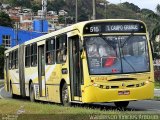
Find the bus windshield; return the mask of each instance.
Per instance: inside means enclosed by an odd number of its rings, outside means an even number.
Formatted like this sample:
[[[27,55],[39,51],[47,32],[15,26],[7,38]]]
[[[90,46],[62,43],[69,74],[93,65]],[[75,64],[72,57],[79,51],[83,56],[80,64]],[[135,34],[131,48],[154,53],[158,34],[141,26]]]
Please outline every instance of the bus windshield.
[[[122,35],[124,36],[98,36],[86,37],[84,38],[85,42],[87,56],[89,69],[90,74],[113,74],[130,73],[147,72],[150,70],[149,59],[148,47],[147,42],[146,36],[140,35],[131,35],[126,36]]]

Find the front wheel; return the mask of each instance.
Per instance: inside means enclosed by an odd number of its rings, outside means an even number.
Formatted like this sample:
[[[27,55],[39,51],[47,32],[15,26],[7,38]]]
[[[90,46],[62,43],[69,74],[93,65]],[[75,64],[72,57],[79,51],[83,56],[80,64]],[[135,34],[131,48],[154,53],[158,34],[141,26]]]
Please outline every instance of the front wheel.
[[[114,103],[116,107],[117,107],[121,109],[126,108],[128,106],[129,102],[130,101],[119,101],[121,102],[116,102]]]
[[[64,106],[70,106],[71,105],[69,101],[69,97],[68,88],[66,83],[64,83],[61,89],[61,101]]]
[[[35,98],[34,89],[33,83],[31,83],[30,86],[30,92],[29,90],[30,100],[31,102],[35,102]]]

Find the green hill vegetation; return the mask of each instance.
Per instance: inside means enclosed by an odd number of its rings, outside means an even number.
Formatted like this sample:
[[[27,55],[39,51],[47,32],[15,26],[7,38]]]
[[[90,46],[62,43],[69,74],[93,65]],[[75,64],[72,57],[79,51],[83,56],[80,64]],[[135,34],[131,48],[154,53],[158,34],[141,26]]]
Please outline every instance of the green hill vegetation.
[[[158,4],[157,7],[157,13],[153,12],[152,10],[146,9],[141,9],[137,6],[132,3],[124,2],[126,3],[117,4],[119,5],[112,4],[105,0],[96,0],[96,19],[105,19],[103,18],[111,19],[136,19],[144,21],[147,25],[150,35],[150,39],[152,40],[154,47],[154,51],[157,52],[159,51],[158,43],[155,42],[155,38],[160,32],[160,22],[159,24],[160,18],[160,11],[160,7]],[[71,19],[66,19],[67,23],[74,23],[75,21],[75,0],[48,0],[48,5],[47,7],[48,11],[53,10],[58,12],[60,10],[66,10]],[[87,20],[92,19],[92,0],[78,0],[78,22]],[[0,0],[1,3],[8,3],[13,6],[21,6],[25,7],[32,8],[33,12],[35,12],[40,9],[41,9],[41,0],[7,0],[9,1],[4,0]],[[64,23],[65,21],[65,17],[60,15],[59,20],[60,23]]]

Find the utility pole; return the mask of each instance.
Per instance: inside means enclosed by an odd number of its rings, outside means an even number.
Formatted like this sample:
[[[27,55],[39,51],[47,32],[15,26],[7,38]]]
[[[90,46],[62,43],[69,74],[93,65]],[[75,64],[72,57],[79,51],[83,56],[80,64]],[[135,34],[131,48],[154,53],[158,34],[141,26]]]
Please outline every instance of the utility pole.
[[[46,19],[47,7],[47,0],[42,0],[42,20],[45,20]]]
[[[92,0],[93,2],[93,20],[96,19],[96,6],[95,3],[96,5],[96,0]]]
[[[15,27],[15,37],[16,45],[18,45],[19,39],[18,33],[19,29],[19,22],[16,22]]]
[[[107,3],[105,3],[105,17],[107,20]]]
[[[79,22],[78,21],[78,0],[76,0],[76,14],[75,18],[76,16],[75,23]]]

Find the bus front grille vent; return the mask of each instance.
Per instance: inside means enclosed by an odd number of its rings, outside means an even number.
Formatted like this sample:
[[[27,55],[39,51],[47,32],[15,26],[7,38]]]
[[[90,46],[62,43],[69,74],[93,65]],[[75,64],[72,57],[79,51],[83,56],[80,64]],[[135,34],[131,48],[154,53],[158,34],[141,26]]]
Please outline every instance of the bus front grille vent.
[[[131,88],[136,86],[133,84],[125,86],[127,87]]]

